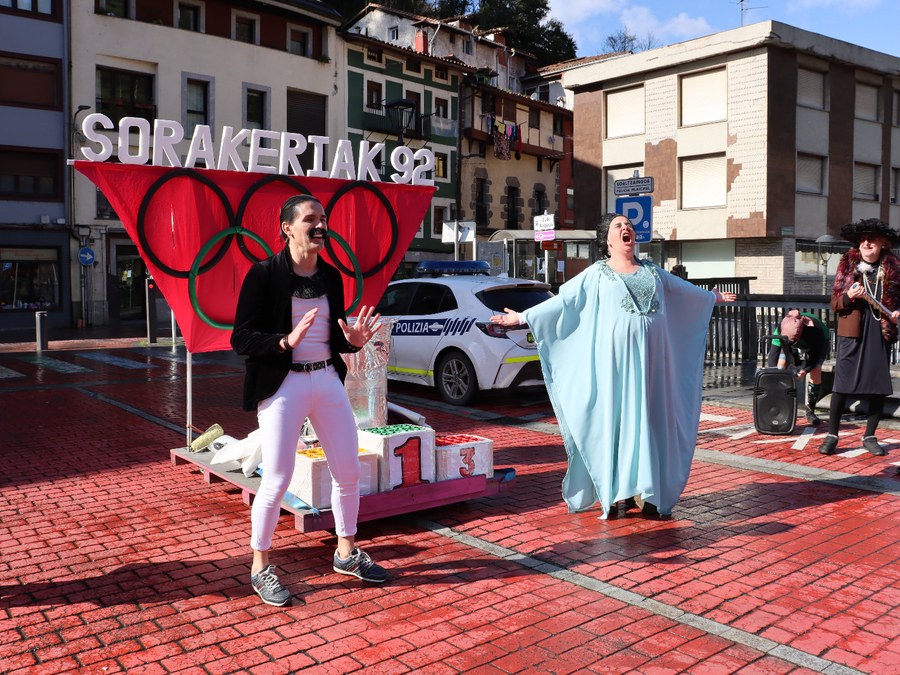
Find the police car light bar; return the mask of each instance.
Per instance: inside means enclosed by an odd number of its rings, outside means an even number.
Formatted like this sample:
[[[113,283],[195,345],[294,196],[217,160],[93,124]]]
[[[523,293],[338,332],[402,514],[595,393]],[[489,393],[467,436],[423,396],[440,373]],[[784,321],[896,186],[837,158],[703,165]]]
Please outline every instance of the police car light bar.
[[[444,274],[449,275],[489,275],[490,265],[485,261],[454,261],[431,260],[420,262],[416,269],[417,275],[423,276],[427,275],[436,276]]]

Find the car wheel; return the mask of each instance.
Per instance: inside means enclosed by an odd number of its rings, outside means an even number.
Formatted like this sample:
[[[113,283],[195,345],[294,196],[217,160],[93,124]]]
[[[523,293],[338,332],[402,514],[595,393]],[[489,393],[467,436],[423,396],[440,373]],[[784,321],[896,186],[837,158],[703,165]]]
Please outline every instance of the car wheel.
[[[459,351],[452,351],[441,357],[437,368],[435,385],[443,399],[449,403],[457,405],[466,405],[472,401],[478,390],[478,385],[475,370],[469,358]]]

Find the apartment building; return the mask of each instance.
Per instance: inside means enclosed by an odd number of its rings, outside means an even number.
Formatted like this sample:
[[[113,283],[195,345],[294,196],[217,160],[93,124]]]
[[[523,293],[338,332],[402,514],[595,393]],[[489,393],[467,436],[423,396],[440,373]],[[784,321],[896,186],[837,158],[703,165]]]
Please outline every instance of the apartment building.
[[[615,208],[614,180],[640,175],[653,177],[652,211],[653,243],[644,248],[665,265],[684,264],[691,278],[749,277],[751,293],[820,293],[825,275],[834,273],[838,256],[815,241],[824,235],[838,236],[842,224],[875,216],[900,227],[900,59],[771,20],[653,50],[606,59],[565,73],[562,82],[575,93],[575,188],[576,226],[590,229],[599,214]]]
[[[67,37],[64,24],[65,4],[60,0],[4,0],[0,5],[0,116],[4,122],[0,127],[0,330],[34,328],[36,311],[46,311],[54,325],[69,325],[72,320],[71,294],[77,292],[79,278],[70,279],[68,273],[76,248],[72,239],[66,199],[69,188],[64,167],[70,138],[66,100],[67,85]]]

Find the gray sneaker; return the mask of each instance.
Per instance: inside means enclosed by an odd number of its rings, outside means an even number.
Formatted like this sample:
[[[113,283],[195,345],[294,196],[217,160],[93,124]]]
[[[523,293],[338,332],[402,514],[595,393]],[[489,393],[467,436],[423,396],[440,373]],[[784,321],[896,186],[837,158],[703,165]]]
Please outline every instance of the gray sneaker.
[[[342,574],[356,577],[364,581],[375,583],[382,583],[388,580],[388,574],[385,569],[373,561],[368,554],[356,546],[347,559],[341,558],[336,551],[334,555],[333,564],[333,568],[335,572]]]
[[[283,606],[287,604],[291,601],[291,593],[280,582],[276,574],[274,565],[269,565],[258,573],[251,576],[251,583],[254,590],[266,604],[277,606]]]

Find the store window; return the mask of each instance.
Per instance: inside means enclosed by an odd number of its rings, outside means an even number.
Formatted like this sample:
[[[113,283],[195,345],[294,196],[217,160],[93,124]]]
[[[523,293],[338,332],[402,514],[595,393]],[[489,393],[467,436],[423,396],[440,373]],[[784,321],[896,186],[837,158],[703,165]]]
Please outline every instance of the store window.
[[[25,310],[60,310],[60,293],[59,254],[57,249],[43,248],[11,248],[0,248],[0,311]]]

